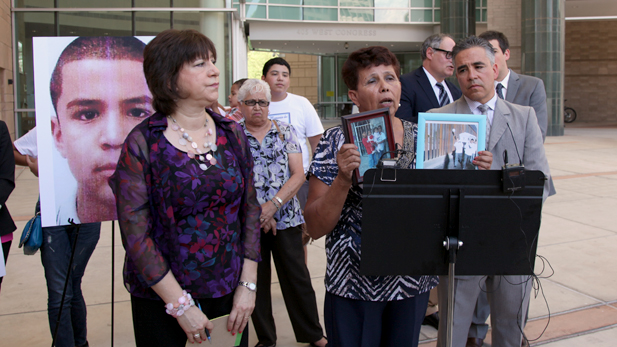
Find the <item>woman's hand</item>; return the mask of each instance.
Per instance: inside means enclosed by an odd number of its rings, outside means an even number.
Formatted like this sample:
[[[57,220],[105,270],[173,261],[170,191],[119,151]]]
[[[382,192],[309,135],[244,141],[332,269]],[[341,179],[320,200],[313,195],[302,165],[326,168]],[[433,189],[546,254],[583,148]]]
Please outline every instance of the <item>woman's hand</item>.
[[[269,219],[271,220],[265,222],[265,223],[266,224],[262,223],[262,228],[264,232],[264,233],[268,233],[269,231],[273,231],[272,232],[275,237],[277,232],[276,227],[277,221],[273,218]]]
[[[277,209],[273,202],[272,201],[268,201],[263,204],[261,204],[262,212],[260,217],[261,229],[265,229],[267,225],[270,225],[270,221],[273,220],[273,217]]]
[[[352,180],[353,171],[359,167],[361,162],[361,156],[358,150],[356,145],[352,144],[343,144],[337,154],[337,164],[339,168],[338,176],[345,182],[351,184]]]
[[[179,324],[186,334],[188,341],[192,343],[204,341],[208,338],[204,330],[207,329],[210,331],[214,328],[214,325],[197,306],[192,306],[181,316],[177,318]]]
[[[473,163],[475,165],[481,170],[489,170],[491,167],[493,160],[493,154],[489,151],[480,151],[476,157],[474,158]]]
[[[234,335],[243,331],[247,324],[255,306],[255,302],[256,296],[255,292],[243,286],[238,286],[235,291],[232,309],[228,319],[227,329]]]

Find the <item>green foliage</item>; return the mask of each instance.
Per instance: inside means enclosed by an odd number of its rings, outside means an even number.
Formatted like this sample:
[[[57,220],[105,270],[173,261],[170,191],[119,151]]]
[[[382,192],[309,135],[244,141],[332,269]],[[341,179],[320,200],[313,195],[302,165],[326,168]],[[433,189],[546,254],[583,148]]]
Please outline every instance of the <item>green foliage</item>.
[[[259,79],[261,78],[262,74],[263,67],[266,62],[272,58],[279,56],[279,53],[274,52],[252,51],[248,51],[248,78],[252,78]]]

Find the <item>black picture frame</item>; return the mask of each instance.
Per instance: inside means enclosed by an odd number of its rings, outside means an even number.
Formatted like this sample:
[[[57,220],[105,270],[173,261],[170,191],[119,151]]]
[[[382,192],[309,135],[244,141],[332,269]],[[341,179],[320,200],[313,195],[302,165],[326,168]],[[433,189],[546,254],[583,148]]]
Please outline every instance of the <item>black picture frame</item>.
[[[376,167],[380,159],[391,158],[395,149],[395,142],[389,112],[389,108],[382,108],[380,109],[354,114],[342,117],[342,129],[347,143],[355,144],[360,152],[362,161],[360,167],[354,170],[353,177],[353,185],[363,184],[364,171]],[[386,138],[381,140],[384,136]]]

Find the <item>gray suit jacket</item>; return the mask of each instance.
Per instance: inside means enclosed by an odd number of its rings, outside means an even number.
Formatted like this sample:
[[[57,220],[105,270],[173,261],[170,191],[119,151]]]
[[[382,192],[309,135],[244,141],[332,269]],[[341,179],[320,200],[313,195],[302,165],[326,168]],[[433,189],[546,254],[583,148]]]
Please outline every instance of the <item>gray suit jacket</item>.
[[[537,124],[537,119],[533,108],[525,106],[520,106],[498,98],[489,137],[488,149],[493,155],[492,170],[500,170],[504,164],[503,153],[507,150],[510,164],[517,163],[519,154],[525,168],[531,170],[540,170],[550,179],[550,172],[544,149],[541,131]],[[431,113],[473,114],[464,97],[462,97],[452,103],[440,108],[427,111]],[[544,184],[543,200],[547,197],[550,190],[548,178]],[[512,131],[508,130],[508,124]]]
[[[510,69],[510,77],[508,83],[506,95],[506,100],[518,105],[529,106],[533,107],[542,133],[543,142],[546,136],[548,122],[547,115],[547,106],[545,86],[542,80],[536,77],[524,75],[520,75]]]

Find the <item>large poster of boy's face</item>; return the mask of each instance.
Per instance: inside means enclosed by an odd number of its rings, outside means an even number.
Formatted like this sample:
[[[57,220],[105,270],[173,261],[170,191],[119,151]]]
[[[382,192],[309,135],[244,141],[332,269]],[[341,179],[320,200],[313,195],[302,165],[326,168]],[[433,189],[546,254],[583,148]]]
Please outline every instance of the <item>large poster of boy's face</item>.
[[[152,114],[152,97],[148,89],[143,72],[143,51],[146,40],[133,37],[40,37],[34,39],[34,60],[36,105],[42,226],[67,225],[70,218],[76,223],[87,223],[116,219],[115,198],[108,183],[109,178],[114,172],[125,138],[134,127]]]

